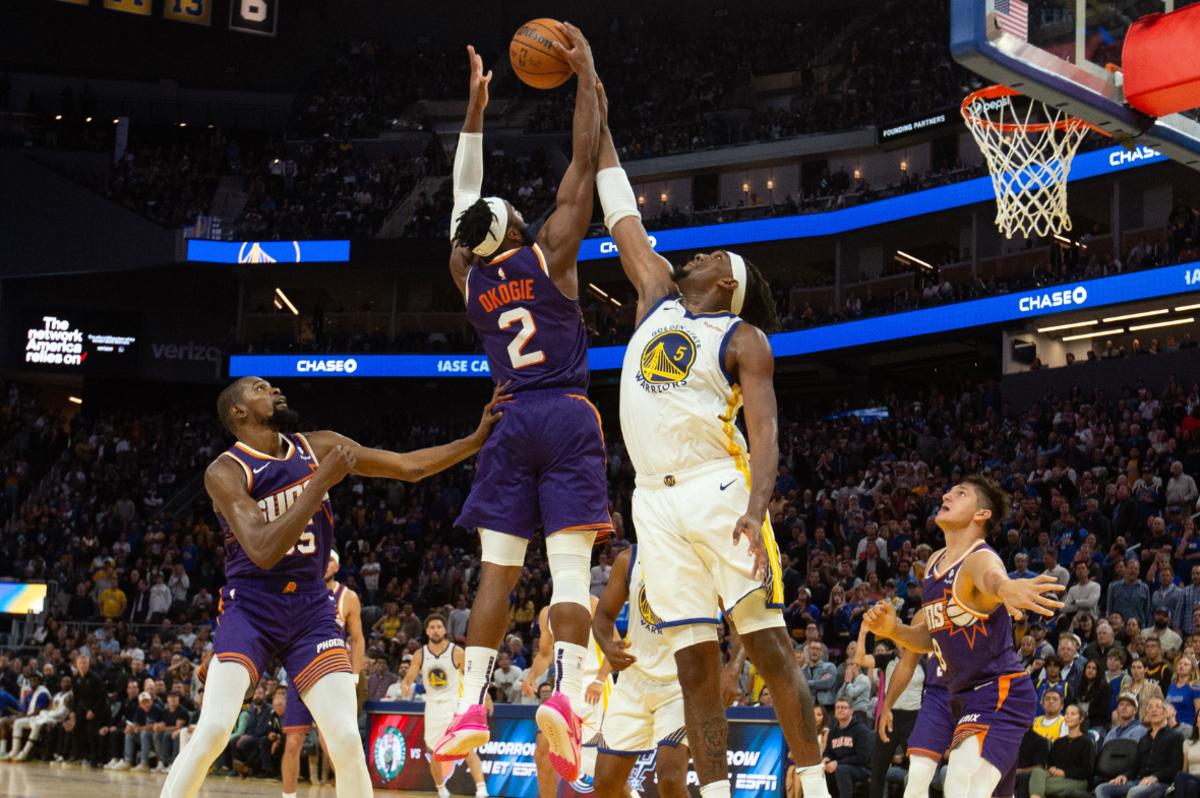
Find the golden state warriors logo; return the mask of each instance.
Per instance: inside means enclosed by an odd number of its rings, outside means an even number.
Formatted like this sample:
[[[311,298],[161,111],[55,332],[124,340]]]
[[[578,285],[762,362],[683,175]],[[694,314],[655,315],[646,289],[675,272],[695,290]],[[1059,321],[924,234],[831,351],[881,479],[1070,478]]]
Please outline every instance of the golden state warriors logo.
[[[652,392],[659,392],[686,382],[696,357],[696,343],[686,332],[676,329],[670,329],[657,333],[643,349],[638,380],[643,387]]]
[[[447,686],[448,682],[447,674],[445,670],[439,667],[430,669],[428,679],[430,688],[442,688]]]
[[[644,584],[639,588],[638,597],[638,609],[644,626],[648,627],[652,631],[659,633],[658,625],[662,623],[662,619],[654,612],[649,602]]]

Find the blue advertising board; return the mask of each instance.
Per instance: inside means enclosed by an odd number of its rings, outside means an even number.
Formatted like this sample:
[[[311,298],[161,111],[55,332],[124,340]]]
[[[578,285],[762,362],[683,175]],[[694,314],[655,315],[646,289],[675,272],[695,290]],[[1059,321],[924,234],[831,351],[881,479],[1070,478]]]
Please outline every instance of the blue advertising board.
[[[773,335],[771,341],[776,358],[791,357],[1008,322],[1200,291],[1200,262],[1193,262],[1015,293]],[[375,355],[339,354],[333,355],[231,355],[229,376],[325,378],[344,377],[490,377],[487,361],[483,355]],[[608,346],[589,349],[589,368],[595,372],[620,369],[626,347]]]
[[[304,263],[321,263],[348,262],[350,258],[350,244],[349,240],[255,241],[232,242],[188,239],[186,261],[191,262],[238,264]]]

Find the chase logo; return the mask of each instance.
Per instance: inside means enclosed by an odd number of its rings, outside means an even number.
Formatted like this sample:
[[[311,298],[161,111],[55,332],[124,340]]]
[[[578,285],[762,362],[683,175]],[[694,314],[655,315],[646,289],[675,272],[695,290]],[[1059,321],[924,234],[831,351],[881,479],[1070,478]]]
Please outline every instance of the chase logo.
[[[639,382],[649,390],[663,390],[686,381],[696,357],[696,342],[685,332],[676,328],[658,333],[647,344],[642,352]]]
[[[1150,159],[1155,159],[1164,157],[1161,153],[1151,148],[1140,145],[1132,150],[1126,150],[1122,148],[1118,148],[1109,154],[1108,159],[1110,167],[1115,167],[1130,163],[1134,163]]]
[[[329,358],[325,359],[299,359],[296,364],[296,372],[301,373],[338,373],[353,374],[358,368],[357,360],[353,358]]]
[[[429,688],[442,688],[446,687],[448,683],[448,679],[446,671],[439,667],[435,667],[430,670],[428,676]]]
[[[1088,295],[1087,289],[1083,285],[1070,289],[1065,289],[1024,296],[1019,299],[1018,304],[1020,313],[1025,313],[1057,307],[1076,305],[1082,305],[1087,301]]]
[[[385,728],[377,738],[373,749],[372,756],[376,769],[385,783],[397,777],[403,771],[407,758],[407,749],[405,737],[399,729],[390,726]]]
[[[613,240],[604,240],[599,245],[599,250],[601,255],[610,255],[619,254],[619,249]],[[655,236],[649,234],[648,241],[652,249],[657,246],[657,240]]]

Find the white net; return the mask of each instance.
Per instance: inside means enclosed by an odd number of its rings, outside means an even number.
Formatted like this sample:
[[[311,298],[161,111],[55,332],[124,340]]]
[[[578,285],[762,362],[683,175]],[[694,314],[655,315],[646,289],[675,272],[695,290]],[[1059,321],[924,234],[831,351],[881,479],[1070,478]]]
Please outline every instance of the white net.
[[[1045,236],[1070,231],[1071,225],[1067,204],[1067,179],[1073,158],[1080,143],[1091,127],[1084,121],[1002,86],[993,86],[973,93],[964,100],[961,111],[966,124],[985,157],[995,192],[997,208],[996,225],[1010,240],[1015,234]]]

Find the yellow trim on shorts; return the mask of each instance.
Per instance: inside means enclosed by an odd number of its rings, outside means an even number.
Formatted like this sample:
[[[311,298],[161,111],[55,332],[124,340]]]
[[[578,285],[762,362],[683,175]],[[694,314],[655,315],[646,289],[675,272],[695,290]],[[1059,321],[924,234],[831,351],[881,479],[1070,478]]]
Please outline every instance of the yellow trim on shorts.
[[[784,596],[781,561],[778,545],[769,516],[763,520],[762,537],[768,557],[768,572],[764,580],[764,585],[768,590],[766,601],[767,606],[782,605]]]
[[[742,405],[742,392],[739,384],[733,383],[731,396],[727,402],[724,414],[719,417],[723,424],[722,428],[727,440],[727,451],[733,459],[735,468],[744,476],[748,491],[751,486],[751,474],[746,453],[736,441],[736,419],[738,411]]]

